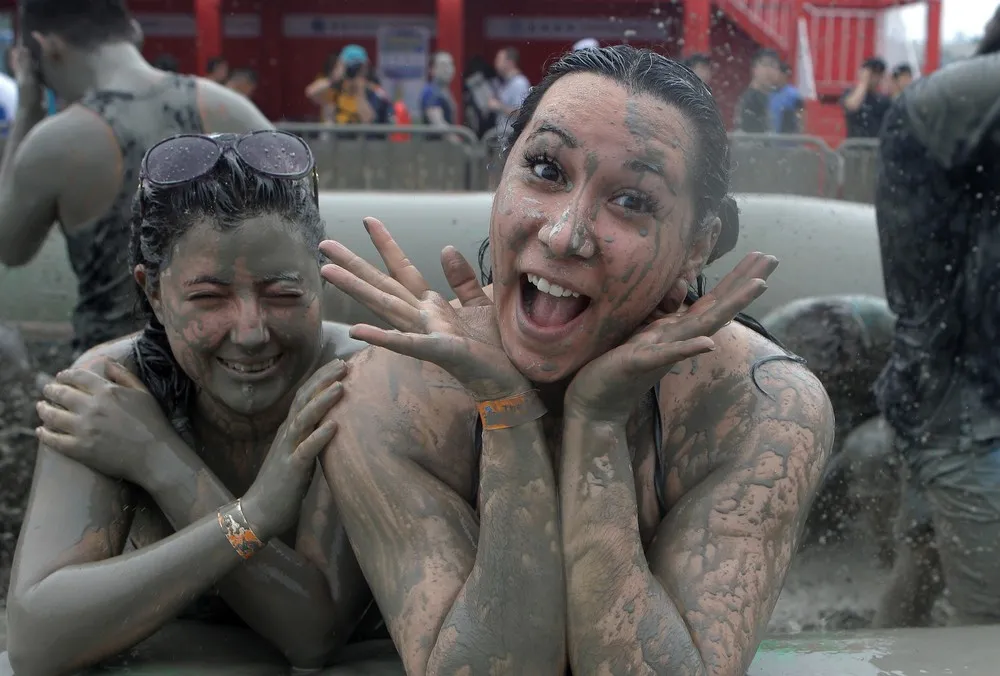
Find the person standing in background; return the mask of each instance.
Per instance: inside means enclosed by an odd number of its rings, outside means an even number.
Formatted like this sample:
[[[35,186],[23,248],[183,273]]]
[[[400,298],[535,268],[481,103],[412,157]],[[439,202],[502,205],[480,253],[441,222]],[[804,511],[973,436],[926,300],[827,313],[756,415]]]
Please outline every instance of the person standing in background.
[[[128,249],[128,232],[141,161],[146,149],[166,136],[189,133],[243,132],[273,128],[270,122],[247,99],[209,80],[155,70],[135,46],[134,22],[123,0],[22,0],[21,47],[15,51],[15,70],[19,90],[18,111],[4,149],[0,178],[0,263],[11,267],[25,265],[36,256],[57,221],[65,237],[69,259],[77,278],[78,298],[72,319],[74,349],[79,352],[137,329],[140,324],[133,312],[134,277],[122,257]],[[46,84],[69,106],[49,117],[42,100]]]
[[[770,98],[770,112],[773,129],[776,133],[793,134],[799,134],[802,130],[802,113],[805,105],[798,88],[791,84],[792,68],[788,63],[781,63],[778,75],[778,83]]]
[[[898,98],[902,93],[912,82],[914,78],[912,69],[909,64],[903,63],[898,65],[893,69],[891,77],[891,94],[893,99]]]
[[[237,68],[232,71],[226,85],[230,89],[239,93],[249,99],[252,99],[258,85],[257,73],[252,68]]]
[[[996,217],[1000,204],[1000,52],[1000,44],[989,27],[976,55],[915,81],[888,108],[880,131],[875,206],[886,298],[898,318],[890,359],[874,387],[878,406],[900,440],[906,489],[925,495],[954,624],[994,624],[1000,622],[1000,388],[1000,232]],[[934,596],[904,567],[922,541],[904,513],[898,524],[895,567],[873,623],[877,627],[926,625]]]
[[[432,58],[430,80],[423,88],[420,99],[420,122],[424,124],[445,127],[455,124],[456,114],[456,104],[450,90],[451,83],[454,78],[456,69],[452,55],[447,52],[436,52]]]
[[[483,55],[475,55],[468,60],[463,77],[463,103],[465,114],[463,120],[465,125],[471,129],[480,140],[488,132],[495,127],[495,114],[489,109],[489,104],[493,96],[492,82],[497,77],[495,71]]]
[[[367,51],[359,44],[346,45],[337,58],[329,57],[327,63],[328,72],[325,77],[318,78],[306,88],[305,95],[320,107],[322,121],[339,125],[354,124],[390,124],[392,119],[391,110],[392,104],[382,90],[370,78],[370,63]]]
[[[881,90],[886,70],[886,62],[882,59],[875,56],[865,61],[860,71],[856,85],[844,95],[842,101],[848,138],[876,138],[882,125],[883,120],[892,102]]]
[[[220,84],[225,84],[230,78],[230,67],[228,61],[224,58],[220,56],[209,59],[207,65],[207,79],[211,80]]]
[[[505,145],[505,140],[509,132],[510,115],[522,105],[531,88],[530,82],[520,69],[520,53],[515,47],[504,47],[497,52],[494,63],[498,78],[495,87],[495,95],[489,102],[489,109],[497,115],[496,128],[501,148]]]
[[[738,101],[735,126],[741,132],[762,134],[774,131],[774,126],[771,121],[771,97],[780,76],[780,57],[774,50],[762,49],[755,54],[751,68],[751,84]]]
[[[690,69],[708,86],[710,86],[713,74],[712,60],[709,55],[702,53],[696,53],[691,55],[684,60],[684,64]]]

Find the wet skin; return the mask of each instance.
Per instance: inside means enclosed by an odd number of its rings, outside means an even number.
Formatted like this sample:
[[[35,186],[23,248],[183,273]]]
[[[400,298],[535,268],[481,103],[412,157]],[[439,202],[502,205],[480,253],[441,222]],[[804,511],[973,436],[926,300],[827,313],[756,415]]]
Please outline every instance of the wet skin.
[[[107,123],[82,106],[72,105],[51,117],[42,106],[42,84],[37,76],[21,77],[18,115],[5,143],[0,179],[0,263],[10,266],[24,265],[33,260],[56,221],[66,234],[84,230],[109,212],[123,187],[123,160],[120,147]],[[50,50],[59,50],[59,59],[46,59],[45,81],[50,83],[63,100],[75,102],[89,89],[134,93],[141,96],[160,85],[165,74],[151,67],[131,43],[115,43],[84,51],[70,47],[57,37],[44,41]],[[204,133],[228,132],[239,133],[273,126],[248,99],[209,80],[197,80],[198,112]],[[162,116],[152,115],[131,121],[140,136],[163,136],[152,124],[158,124]],[[178,117],[186,111],[170,111]]]
[[[292,396],[309,377],[325,373],[328,385],[342,374],[334,361],[358,349],[342,325],[321,322],[321,284],[316,253],[282,220],[266,214],[224,233],[204,221],[193,226],[176,244],[158,287],[146,291],[167,332],[176,357],[200,387],[193,418],[197,446],[189,447],[171,428],[151,397],[121,390],[105,396],[84,430],[105,446],[90,453],[108,472],[98,472],[74,454],[40,446],[29,506],[15,558],[8,609],[10,662],[24,673],[69,673],[121,653],[169,623],[196,598],[214,590],[259,637],[297,666],[321,666],[349,637],[371,599],[345,536],[330,492],[311,459],[297,475],[275,464],[271,449],[282,422],[301,403]],[[221,531],[215,512],[241,495],[247,519],[268,545],[248,560],[240,559]],[[111,357],[131,369],[132,336],[87,352],[75,366],[125,383],[128,373],[113,375],[103,358]],[[281,358],[264,376],[231,372],[218,358],[249,364],[277,355]],[[39,410],[46,428],[59,424],[54,409],[43,404]],[[46,391],[46,399],[68,401],[64,383]],[[277,504],[292,501],[291,519],[276,519]],[[302,492],[286,486],[300,480]],[[138,550],[123,554],[127,541]],[[136,278],[145,281],[144,270],[137,268]]]
[[[562,78],[547,93],[505,167],[490,227],[496,285],[485,292],[497,301],[452,311],[434,294],[394,288],[332,242],[321,247],[336,265],[325,267],[323,276],[377,312],[403,334],[356,326],[351,335],[380,346],[357,355],[345,382],[352,395],[342,406],[342,428],[326,453],[324,466],[354,548],[409,673],[581,673],[743,674],[753,656],[780,590],[832,443],[834,418],[822,386],[804,367],[789,361],[758,362],[781,354],[774,344],[721,316],[704,334],[689,329],[717,307],[733,311],[733,288],[746,289],[737,304],[748,304],[773,266],[763,257],[749,263],[765,269],[702,305],[623,342],[664,300],[676,299],[703,264],[719,231],[717,223],[695,234],[689,169],[698,144],[688,120],[657,99],[632,94],[597,76],[575,75]],[[588,307],[569,325],[543,335],[526,315],[524,273],[539,274],[591,298]],[[481,458],[474,449],[475,402],[533,387],[539,387],[550,412],[539,421],[484,433]],[[659,362],[664,448],[654,449],[652,382],[643,381],[642,361]],[[657,450],[664,459],[666,518],[660,517],[653,475]],[[400,253],[393,276],[404,285],[414,270]],[[377,246],[388,235],[368,223]],[[661,343],[649,342],[654,335],[674,337]],[[699,356],[672,361],[682,351]]]

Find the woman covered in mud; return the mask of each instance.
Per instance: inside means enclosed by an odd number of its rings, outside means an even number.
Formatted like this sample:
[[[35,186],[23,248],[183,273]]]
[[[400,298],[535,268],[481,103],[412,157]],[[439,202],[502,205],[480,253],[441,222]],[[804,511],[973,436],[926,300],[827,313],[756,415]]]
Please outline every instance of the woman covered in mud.
[[[346,367],[341,358],[356,348],[343,326],[322,321],[319,243],[323,235],[312,155],[303,141],[286,133],[267,131],[240,136],[179,136],[161,142],[146,154],[133,213],[130,255],[147,324],[143,332],[91,350],[47,387],[38,406],[40,446],[28,510],[16,553],[8,605],[10,663],[16,674],[65,674],[110,659],[160,631],[169,661],[200,655],[226,666],[226,655],[305,668],[322,666],[358,625],[372,599],[345,538],[316,457],[336,433],[336,411]],[[237,625],[244,631],[213,633],[207,624]]]
[[[568,54],[555,64],[517,113],[489,228],[493,284],[483,295],[468,269],[450,268],[450,281],[467,307],[456,308],[432,292],[377,220],[365,223],[390,272],[386,276],[334,241],[320,246],[333,263],[323,268],[323,277],[380,314],[395,330],[356,325],[351,335],[375,346],[355,356],[344,384],[350,394],[338,410],[341,427],[322,463],[355,550],[408,674],[574,674],[631,673],[742,675],[751,661],[780,591],[832,443],[833,417],[825,391],[807,369],[746,323],[730,321],[762,292],[776,261],[759,253],[748,256],[705,297],[688,294],[721,241],[732,247],[738,225],[729,193],[729,155],[725,128],[711,93],[691,71],[650,51],[620,46]]]

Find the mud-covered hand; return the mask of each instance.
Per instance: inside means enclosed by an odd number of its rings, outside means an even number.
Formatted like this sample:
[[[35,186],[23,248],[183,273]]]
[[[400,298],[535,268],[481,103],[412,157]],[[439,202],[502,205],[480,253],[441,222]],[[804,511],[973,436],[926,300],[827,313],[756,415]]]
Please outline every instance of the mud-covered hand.
[[[104,377],[91,370],[75,367],[61,372],[41,390],[43,398],[36,405],[42,425],[35,431],[39,441],[51,449],[75,460],[107,476],[141,484],[141,479],[156,470],[151,466],[156,459],[148,455],[157,452],[159,442],[175,433],[158,403],[137,377],[121,364],[112,360],[104,360],[103,365]]]
[[[341,381],[347,372],[347,365],[341,360],[335,360],[320,368],[297,392],[286,419],[280,428],[253,483],[242,498],[242,507],[247,520],[259,538],[263,540],[285,533],[296,523],[305,497],[317,466],[317,456],[330,443],[337,431],[337,424],[332,414],[335,406],[344,395]]]
[[[566,395],[566,408],[584,412],[592,419],[618,421],[626,419],[638,397],[649,390],[666,375],[675,364],[715,349],[713,336],[766,290],[766,279],[778,265],[777,258],[759,253],[750,253],[715,288],[692,305],[644,324],[623,344],[592,361],[579,371],[571,383]]]
[[[442,250],[441,263],[446,280],[463,307],[478,307],[493,306],[493,301],[486,293],[478,278],[474,269],[461,253],[451,245]]]
[[[479,401],[501,398],[530,389],[528,382],[510,361],[498,343],[467,323],[459,312],[440,295],[432,291],[424,278],[404,254],[380,221],[370,218],[365,220],[365,226],[389,273],[385,274],[337,242],[325,241],[319,247],[332,263],[323,267],[322,273],[325,279],[375,313],[394,329],[389,331],[361,323],[351,328],[352,337],[401,354],[436,364],[452,375]]]

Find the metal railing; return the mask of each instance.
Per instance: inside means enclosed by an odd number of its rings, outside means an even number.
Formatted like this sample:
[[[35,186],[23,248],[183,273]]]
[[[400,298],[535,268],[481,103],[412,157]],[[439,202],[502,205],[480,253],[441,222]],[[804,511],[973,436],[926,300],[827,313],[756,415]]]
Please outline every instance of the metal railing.
[[[419,191],[479,191],[496,189],[502,169],[499,144],[493,130],[480,140],[467,128],[458,126],[440,128],[423,125],[357,125],[335,126],[313,123],[278,122],[276,127],[298,134],[308,142],[316,158],[322,190]],[[851,139],[832,150],[821,138],[812,136],[732,133],[730,137],[732,161],[732,185],[734,191],[821,197],[868,203],[874,200],[877,141],[869,139]]]

